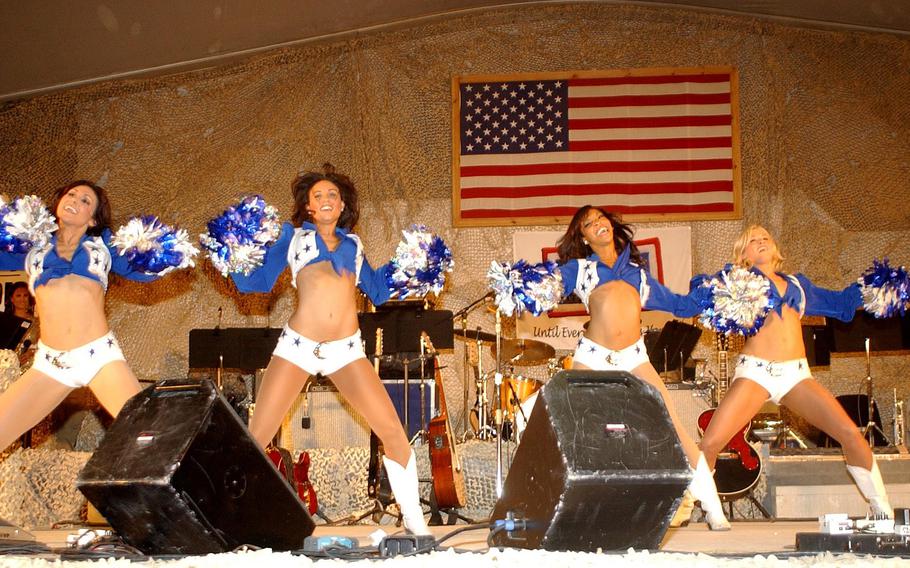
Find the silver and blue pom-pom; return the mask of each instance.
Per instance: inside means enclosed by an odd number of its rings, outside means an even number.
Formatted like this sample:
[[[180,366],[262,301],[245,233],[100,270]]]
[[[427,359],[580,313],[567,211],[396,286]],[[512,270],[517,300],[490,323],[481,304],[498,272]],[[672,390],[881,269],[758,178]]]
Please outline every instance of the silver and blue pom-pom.
[[[177,228],[163,223],[155,216],[132,217],[125,225],[120,227],[111,239],[111,243],[121,256],[125,256],[131,268],[142,273],[164,275],[171,271],[194,266],[194,258],[199,251],[190,241],[186,230]]]
[[[276,208],[266,204],[262,196],[255,195],[244,198],[207,223],[208,232],[200,235],[200,241],[210,260],[223,276],[233,273],[240,273],[246,276],[262,265],[267,248],[277,240],[281,232],[281,222]]]
[[[503,314],[507,316],[515,315],[520,316],[526,311],[535,316],[555,308],[562,297],[563,287],[561,275],[556,269],[556,264],[551,261],[533,264],[520,260],[513,264],[492,262],[487,275],[489,286],[495,293],[495,303]]]
[[[27,253],[33,246],[42,247],[49,241],[51,234],[58,229],[55,219],[39,197],[32,195],[27,195],[16,199],[9,204],[0,198],[0,250],[15,253]]]
[[[910,306],[910,277],[904,266],[891,267],[885,258],[881,263],[875,258],[871,267],[866,270],[858,280],[865,310],[877,318],[885,318],[905,314]]]
[[[444,286],[447,273],[451,272],[454,266],[451,250],[439,236],[429,230],[426,226],[416,224],[402,231],[403,237],[396,249],[395,255],[386,269],[386,281],[392,297],[400,300],[410,297],[423,297],[432,292],[438,296]]]
[[[764,323],[766,317],[774,308],[775,302],[772,295],[770,279],[739,266],[728,266],[716,275],[701,284],[711,292],[702,303],[702,312],[699,318],[702,324],[707,328],[724,335],[740,335],[748,337],[756,334]]]

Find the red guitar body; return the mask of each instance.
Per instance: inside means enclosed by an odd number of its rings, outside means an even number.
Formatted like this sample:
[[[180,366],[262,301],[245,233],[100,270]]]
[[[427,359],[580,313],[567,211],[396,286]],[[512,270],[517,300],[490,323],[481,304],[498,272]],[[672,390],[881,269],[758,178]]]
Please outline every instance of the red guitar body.
[[[719,455],[716,462],[714,477],[719,496],[727,498],[734,498],[743,494],[753,487],[758,481],[762,468],[760,457],[754,448],[747,442],[746,437],[751,429],[750,421],[741,430],[737,431]],[[704,433],[713,417],[715,409],[708,409],[700,414],[697,421],[700,433]]]
[[[317,495],[308,477],[308,472],[310,465],[310,455],[306,452],[302,452],[296,463],[293,462],[290,453],[283,448],[271,446],[266,450],[267,455],[281,474],[296,491],[299,498],[306,506],[311,515],[316,514],[318,507]]]

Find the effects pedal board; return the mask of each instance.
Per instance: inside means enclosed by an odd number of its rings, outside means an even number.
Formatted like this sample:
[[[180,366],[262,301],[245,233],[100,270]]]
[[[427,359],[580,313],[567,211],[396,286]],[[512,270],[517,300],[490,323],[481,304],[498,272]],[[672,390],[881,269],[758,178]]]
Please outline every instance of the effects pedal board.
[[[846,514],[828,514],[819,518],[820,533],[796,533],[796,550],[802,552],[832,552],[886,555],[910,555],[910,509],[899,508],[894,510],[894,519],[849,519]]]

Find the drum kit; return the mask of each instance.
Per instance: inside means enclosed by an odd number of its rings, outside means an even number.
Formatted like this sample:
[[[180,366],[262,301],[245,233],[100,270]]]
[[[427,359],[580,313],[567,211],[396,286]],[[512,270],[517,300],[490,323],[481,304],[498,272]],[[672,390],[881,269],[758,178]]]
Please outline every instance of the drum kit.
[[[530,371],[531,367],[547,365],[548,377],[561,367],[562,361],[555,360],[555,349],[548,344],[537,340],[502,337],[500,312],[495,310],[496,323],[494,333],[484,331],[479,327],[468,330],[466,318],[469,312],[487,299],[489,295],[478,300],[455,314],[456,321],[461,320],[461,329],[455,329],[455,338],[466,342],[464,366],[465,379],[463,423],[465,427],[464,438],[475,438],[483,440],[509,440],[517,442],[537,394],[545,383],[538,378],[529,376],[523,369]],[[485,369],[483,355],[485,348],[489,348],[489,353],[496,363],[493,369]],[[470,405],[470,388],[473,384],[474,391],[474,404]]]

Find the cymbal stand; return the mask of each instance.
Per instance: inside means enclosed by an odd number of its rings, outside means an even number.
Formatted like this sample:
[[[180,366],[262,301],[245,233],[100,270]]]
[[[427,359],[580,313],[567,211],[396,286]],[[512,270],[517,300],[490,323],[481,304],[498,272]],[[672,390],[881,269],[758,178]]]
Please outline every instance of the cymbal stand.
[[[469,387],[470,383],[469,376],[469,362],[468,347],[466,343],[463,350],[463,363],[462,367],[463,373],[463,411],[462,415],[463,441],[475,435],[470,426],[469,413],[470,415],[469,404]],[[463,311],[460,318],[463,337],[467,342],[467,311]]]
[[[469,385],[471,384],[469,373],[470,366],[467,345],[464,350],[463,363],[462,367],[463,373],[463,413],[462,417],[463,425],[463,441],[475,435],[471,430],[469,401],[470,391]],[[494,292],[490,292],[479,298],[457,312],[453,314],[453,318],[459,318],[461,325],[462,335],[467,342],[468,338],[468,314],[487,299],[493,296]],[[478,348],[478,362],[482,353],[482,343],[478,340],[477,344]],[[478,366],[478,376],[483,376],[479,374],[479,363]],[[478,414],[478,422],[481,418]]]
[[[873,396],[873,380],[871,372],[870,337],[865,339],[866,367],[867,375],[865,379],[867,386],[867,391],[868,417],[866,425],[862,429],[863,435],[868,441],[870,448],[875,447],[875,432],[877,431],[886,442],[888,438],[875,422],[874,417],[875,402]]]
[[[898,400],[897,389],[893,388],[893,441],[894,445],[900,448],[904,447],[905,443],[904,428],[904,401]]]
[[[482,355],[482,341],[479,337],[480,328],[478,327],[477,349],[478,353],[477,364],[476,403],[477,411],[478,429],[476,435],[478,439],[485,440],[496,434],[496,430],[490,425],[489,404],[489,394],[487,386],[488,380],[487,374],[483,372]]]

